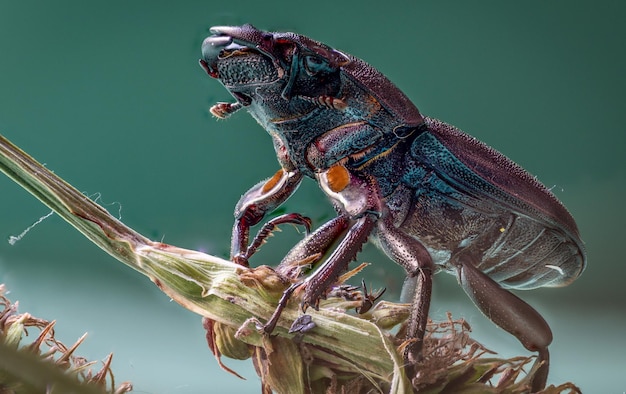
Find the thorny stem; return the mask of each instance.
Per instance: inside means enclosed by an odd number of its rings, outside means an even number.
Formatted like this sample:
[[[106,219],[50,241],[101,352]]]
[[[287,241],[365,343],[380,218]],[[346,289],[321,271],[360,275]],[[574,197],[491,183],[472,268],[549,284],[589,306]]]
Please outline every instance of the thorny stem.
[[[437,332],[443,325],[431,323],[423,345],[425,358],[412,382],[406,377],[401,354],[404,344],[388,331],[407,319],[408,305],[381,302],[365,314],[358,317],[344,312],[360,305],[362,294],[352,288],[337,296],[330,294],[317,311],[309,310],[316,327],[304,334],[288,334],[289,325],[302,314],[298,308],[300,292],[295,291],[294,302],[288,302],[272,336],[265,335],[257,329],[272,315],[281,292],[290,284],[268,267],[246,268],[214,256],[152,241],[123,224],[94,202],[0,135],[0,170],[53,210],[99,247],[121,262],[145,275],[170,297],[184,307],[204,317],[210,345],[217,357],[221,354],[239,358],[251,357],[262,380],[264,393],[273,390],[280,392],[381,392],[408,393],[419,387],[422,392],[442,392],[451,387],[473,387],[474,392],[525,392],[532,370],[522,379],[515,380],[529,358],[505,360],[480,357],[482,347],[470,339],[463,322],[444,322],[443,335]],[[557,393],[575,386],[567,384],[556,388],[551,386],[546,393]],[[499,372],[506,378],[504,382],[488,383]]]

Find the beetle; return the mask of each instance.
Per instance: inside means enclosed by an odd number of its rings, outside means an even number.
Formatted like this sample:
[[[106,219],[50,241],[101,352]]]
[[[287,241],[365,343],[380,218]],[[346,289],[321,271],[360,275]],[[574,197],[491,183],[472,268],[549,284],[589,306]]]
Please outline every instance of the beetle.
[[[479,309],[498,326],[515,336],[528,350],[537,352],[539,369],[532,384],[533,391],[543,388],[547,380],[552,331],[539,312],[508,290],[567,286],[583,272],[586,262],[584,246],[574,219],[560,201],[540,182],[504,155],[460,130],[437,119],[423,116],[409,98],[380,72],[362,60],[301,35],[285,32],[266,32],[247,24],[242,26],[220,26],[211,28],[211,35],[203,41],[201,65],[211,78],[218,79],[236,100],[231,103],[216,103],[210,111],[221,119],[245,108],[271,136],[281,169],[274,176],[253,186],[236,205],[231,250],[232,259],[247,266],[250,229],[294,193],[305,176],[316,180],[337,211],[337,215],[299,242],[282,261],[276,271],[285,273],[296,261],[320,260],[310,274],[286,290],[265,330],[271,333],[290,294],[303,285],[302,307],[315,306],[369,239],[388,256],[406,270],[409,283],[413,285],[412,310],[407,329],[409,343],[404,356],[411,365],[419,361],[431,297],[432,275],[440,271],[452,273]],[[307,219],[296,213],[277,217],[269,224],[290,223],[308,225]]]

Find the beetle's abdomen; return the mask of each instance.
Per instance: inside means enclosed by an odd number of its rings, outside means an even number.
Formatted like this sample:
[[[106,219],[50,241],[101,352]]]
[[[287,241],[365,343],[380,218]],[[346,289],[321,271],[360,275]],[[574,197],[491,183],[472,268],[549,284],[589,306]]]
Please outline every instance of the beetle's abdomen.
[[[559,229],[549,228],[537,221],[527,217],[511,214],[507,225],[497,229],[500,233],[486,250],[482,250],[482,258],[477,267],[504,286],[521,289],[530,289],[543,286],[563,286],[568,284],[578,276],[583,265],[583,258],[576,244]]]
[[[525,289],[547,286],[560,286],[568,284],[580,274],[584,266],[584,253],[579,239],[565,226],[544,215],[538,210],[473,171],[456,158],[434,135],[426,131],[416,138],[405,158],[405,167],[402,187],[397,190],[412,190],[409,194],[396,192],[387,197],[387,205],[391,207],[408,207],[408,211],[397,208],[396,212],[404,212],[401,222],[394,218],[394,222],[408,234],[419,240],[431,252],[434,262],[446,270],[453,271],[461,261],[472,264],[506,287]]]
[[[568,284],[580,274],[583,266],[583,257],[575,241],[560,229],[519,213],[508,210],[494,203],[490,204],[485,201],[455,190],[432,173],[429,178],[413,195],[410,209],[400,228],[418,240],[431,252],[434,262],[445,270],[454,273],[461,259],[470,262],[505,287],[527,289],[545,286],[562,286]]]

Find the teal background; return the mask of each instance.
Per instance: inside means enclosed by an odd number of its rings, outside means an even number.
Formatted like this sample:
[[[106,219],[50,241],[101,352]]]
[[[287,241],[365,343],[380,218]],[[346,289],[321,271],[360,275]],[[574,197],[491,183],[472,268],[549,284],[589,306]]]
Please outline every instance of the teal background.
[[[225,256],[228,250],[233,206],[246,189],[278,169],[270,141],[265,132],[243,111],[227,121],[216,121],[207,112],[211,104],[230,97],[217,82],[209,79],[197,65],[201,43],[211,25],[252,23],[263,29],[297,31],[362,58],[389,76],[428,115],[441,118],[493,146],[529,170],[554,191],[577,220],[588,249],[588,270],[570,287],[520,293],[546,317],[553,329],[551,382],[573,381],[590,393],[622,393],[626,390],[624,328],[626,321],[624,274],[625,173],[626,3],[618,1],[433,2],[415,1],[302,2],[280,1],[108,1],[0,1],[0,132],[82,191],[95,197],[127,224],[155,240]],[[99,250],[56,216],[43,221],[13,247],[3,240],[19,233],[49,211],[6,177],[0,176],[0,282],[5,282],[22,311],[57,321],[58,337],[69,344],[86,331],[90,334],[78,353],[94,360],[113,352],[116,381],[131,380],[139,393],[259,392],[259,381],[249,362],[224,361],[247,378],[244,382],[220,370],[207,348],[199,317],[172,302],[147,280]],[[470,321],[478,339],[505,356],[527,353],[515,340],[482,317],[448,274],[436,277],[432,316],[443,319],[447,310]],[[387,286],[391,299],[398,294],[402,271],[369,246],[359,260],[375,263],[366,270],[375,286]],[[313,217],[317,225],[332,213],[317,186],[309,180],[286,207]],[[277,262],[299,235],[288,227],[254,258],[256,264]]]

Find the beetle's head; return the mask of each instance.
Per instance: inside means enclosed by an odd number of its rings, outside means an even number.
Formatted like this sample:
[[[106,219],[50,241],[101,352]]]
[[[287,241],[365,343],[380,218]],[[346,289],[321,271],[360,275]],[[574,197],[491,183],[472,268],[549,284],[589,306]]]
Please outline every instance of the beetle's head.
[[[293,33],[272,33],[259,30],[251,25],[211,28],[212,35],[205,39],[202,45],[202,57],[200,64],[210,76],[219,80],[243,107],[254,105],[256,112],[261,111],[274,120],[292,119],[309,112],[315,108],[315,103],[306,98],[334,97],[340,89],[340,68],[350,62],[350,57],[323,44]]]
[[[363,153],[367,147],[373,158],[424,124],[424,119],[411,101],[380,72],[360,59],[298,34],[261,31],[250,25],[226,27],[213,27],[211,36],[203,40],[200,64],[211,77],[219,80],[236,99],[237,103],[219,103],[210,108],[213,115],[223,118],[244,107],[271,134],[280,157],[287,157],[303,169],[309,164],[322,167],[327,164],[311,164],[314,157],[336,160],[357,153],[363,160],[370,159]],[[327,135],[315,145],[315,155],[307,148],[321,135]]]

